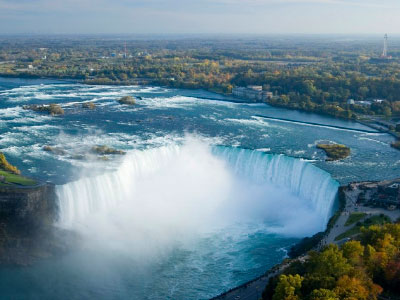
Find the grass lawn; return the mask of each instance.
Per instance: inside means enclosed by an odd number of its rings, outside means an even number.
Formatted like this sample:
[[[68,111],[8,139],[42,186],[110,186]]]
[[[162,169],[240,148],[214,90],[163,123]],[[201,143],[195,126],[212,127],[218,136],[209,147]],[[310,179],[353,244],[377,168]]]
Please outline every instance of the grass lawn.
[[[353,227],[347,231],[339,235],[335,238],[335,242],[345,238],[348,238],[361,232],[361,227],[368,227],[372,225],[382,225],[387,223],[391,223],[391,222],[390,218],[386,216],[381,214],[381,215],[374,216],[367,219],[363,222],[362,223],[358,223]]]
[[[366,215],[366,213],[358,212],[354,212],[356,213],[352,213],[348,218],[345,224],[345,226],[348,226],[353,224],[359,221],[365,217]]]
[[[19,175],[13,174],[9,172],[1,170],[0,171],[0,175],[5,177],[5,183],[0,183],[0,186],[10,186],[10,184],[15,184],[25,186],[30,186],[35,185],[38,183],[37,182],[33,180]]]

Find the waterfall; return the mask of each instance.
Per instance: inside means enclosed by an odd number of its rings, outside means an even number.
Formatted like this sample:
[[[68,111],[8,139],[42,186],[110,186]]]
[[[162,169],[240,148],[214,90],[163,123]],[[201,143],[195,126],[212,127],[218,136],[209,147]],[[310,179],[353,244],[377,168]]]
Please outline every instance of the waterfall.
[[[160,211],[155,214],[163,215],[163,209],[168,210],[170,215],[164,217],[171,220],[177,218],[177,214],[171,211],[179,211],[183,214],[199,214],[203,211],[204,215],[218,207],[217,197],[228,199],[227,194],[216,190],[220,189],[226,191],[231,176],[244,179],[254,185],[269,185],[283,189],[303,201],[312,208],[313,214],[318,214],[324,224],[318,226],[325,226],[331,215],[339,184],[326,172],[305,161],[281,155],[267,154],[259,151],[230,147],[215,146],[210,147],[198,141],[196,145],[174,145],[139,151],[133,151],[127,155],[116,171],[82,179],[57,187],[60,214],[59,219],[59,225],[67,227],[71,226],[76,222],[98,212],[111,210],[122,203],[130,202],[134,203],[134,210],[140,210],[143,204]],[[136,192],[141,186],[141,179],[150,178],[161,172],[169,184],[160,186],[160,179],[155,180],[159,186],[154,186],[154,190],[159,190],[157,195],[149,198],[147,193],[146,203],[138,199]],[[174,194],[181,188],[187,190],[183,196]],[[195,178],[196,172],[203,173],[201,179]],[[151,204],[152,198],[163,198],[164,203],[157,199]],[[180,177],[179,181],[174,185],[174,177]],[[190,204],[192,210],[185,211]],[[246,193],[245,185],[242,193]],[[180,197],[185,200],[175,200]],[[230,204],[221,200],[221,203]],[[235,185],[232,180],[231,186]]]
[[[81,220],[93,213],[110,209],[122,202],[130,199],[133,191],[135,190],[138,178],[157,171],[161,166],[165,164],[180,152],[180,146],[170,146],[142,151],[135,151],[129,154],[123,161],[117,171],[111,172],[96,176],[83,178],[65,185],[57,186],[57,191],[59,203],[59,224],[63,226],[70,226],[77,220]]]
[[[271,183],[276,186],[286,188],[299,197],[305,200],[311,201],[316,211],[325,218],[324,219],[326,224],[331,215],[337,194],[339,183],[332,179],[331,175],[325,171],[301,159],[292,158],[284,155],[275,155],[253,150],[220,146],[213,148],[213,154],[225,160],[233,168],[234,172],[244,178],[248,178],[255,182],[261,184],[265,182]]]

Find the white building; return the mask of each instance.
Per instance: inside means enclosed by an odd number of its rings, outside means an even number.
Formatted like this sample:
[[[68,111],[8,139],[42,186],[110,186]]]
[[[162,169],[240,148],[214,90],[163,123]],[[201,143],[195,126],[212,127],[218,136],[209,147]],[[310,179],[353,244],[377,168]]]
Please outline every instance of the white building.
[[[355,103],[355,100],[353,99],[348,99],[347,102],[347,104],[352,105],[356,104]]]
[[[372,104],[371,101],[355,101],[355,104],[363,106],[370,106]]]

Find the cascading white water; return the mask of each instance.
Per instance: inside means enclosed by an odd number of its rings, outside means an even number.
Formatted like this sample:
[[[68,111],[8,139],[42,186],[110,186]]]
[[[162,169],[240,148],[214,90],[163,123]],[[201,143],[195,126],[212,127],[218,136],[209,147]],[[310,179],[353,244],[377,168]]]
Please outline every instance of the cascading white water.
[[[180,146],[172,145],[174,146],[164,147],[143,151],[136,151],[129,154],[125,159],[116,172],[109,172],[98,176],[88,177],[57,187],[57,191],[59,202],[59,224],[63,226],[71,226],[75,222],[83,219],[90,214],[113,208],[122,202],[131,200],[132,193],[136,188],[136,184],[140,178],[155,172],[170,161],[175,156],[179,155],[180,150]]]
[[[336,198],[339,185],[337,181],[333,180],[330,174],[303,160],[280,155],[267,154],[259,151],[254,151],[246,149],[227,147],[213,147],[213,154],[227,161],[229,165],[233,168],[235,173],[241,176],[259,184],[267,182],[279,187],[287,188],[300,198],[311,202],[317,213],[324,217],[324,223],[326,223],[331,215],[334,203]]]
[[[111,225],[115,228],[108,235],[114,238],[121,228],[131,235],[140,232],[148,237],[153,235],[154,239],[163,239],[170,235],[183,236],[182,230],[196,230],[205,224],[212,224],[222,220],[232,223],[243,221],[265,219],[271,221],[270,231],[295,236],[303,236],[323,229],[331,213],[339,184],[332,179],[328,173],[304,161],[280,155],[271,155],[256,151],[230,147],[208,146],[202,142],[192,140],[183,145],[174,145],[142,151],[134,151],[127,155],[117,171],[86,178],[57,187],[60,212],[59,225],[64,227],[84,229],[93,227],[90,235],[100,227],[103,236]],[[135,246],[140,238],[135,237]]]

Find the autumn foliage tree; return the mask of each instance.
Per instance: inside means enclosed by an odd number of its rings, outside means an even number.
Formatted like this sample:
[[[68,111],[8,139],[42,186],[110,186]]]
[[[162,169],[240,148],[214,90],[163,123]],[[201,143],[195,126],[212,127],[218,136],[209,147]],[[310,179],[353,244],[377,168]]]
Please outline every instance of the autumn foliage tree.
[[[383,293],[390,296],[400,296],[400,224],[387,224],[382,226],[373,225],[368,228],[362,228],[362,232],[358,240],[349,241],[340,247],[336,245],[329,245],[320,252],[312,251],[308,253],[308,259],[303,263],[294,261],[279,278],[272,278],[263,294],[263,299],[282,300],[296,299],[325,300],[351,299],[356,300],[373,300]]]

